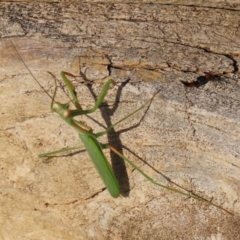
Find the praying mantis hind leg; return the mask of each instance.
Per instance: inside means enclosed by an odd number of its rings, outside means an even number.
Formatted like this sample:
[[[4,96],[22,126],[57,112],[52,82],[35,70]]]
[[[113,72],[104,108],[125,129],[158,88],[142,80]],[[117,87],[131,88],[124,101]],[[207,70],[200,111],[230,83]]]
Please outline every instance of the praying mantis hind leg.
[[[234,214],[224,208],[208,200],[203,197],[199,196],[195,194],[181,191],[175,188],[164,185],[157,182],[146,174],[138,167],[131,161],[123,155],[117,150],[115,148],[108,145],[104,145],[104,148],[108,148],[119,156],[131,166],[135,169],[144,177],[150,182],[155,185],[159,186],[168,190],[182,195],[187,197],[197,199],[195,200],[201,201],[216,207],[221,210],[222,210],[231,215],[233,215]]]

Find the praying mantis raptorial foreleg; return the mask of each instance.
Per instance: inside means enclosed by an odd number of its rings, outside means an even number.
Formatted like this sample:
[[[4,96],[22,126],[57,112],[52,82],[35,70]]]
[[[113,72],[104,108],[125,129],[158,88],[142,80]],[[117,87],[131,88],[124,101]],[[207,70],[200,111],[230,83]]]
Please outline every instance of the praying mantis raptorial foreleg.
[[[158,183],[151,178],[133,163],[114,148],[107,144],[103,144],[98,141],[97,138],[107,133],[115,126],[129,117],[142,109],[149,104],[150,104],[154,97],[159,91],[154,94],[146,103],[136,110],[123,118],[116,123],[108,127],[105,131],[97,133],[93,133],[93,130],[89,127],[82,121],[78,121],[73,117],[89,114],[97,110],[103,101],[105,96],[106,95],[111,84],[116,84],[112,79],[108,80],[105,84],[93,107],[87,110],[83,110],[78,100],[75,88],[71,82],[67,77],[68,76],[74,77],[71,73],[62,72],[61,75],[64,82],[67,87],[70,94],[73,102],[76,109],[72,110],[69,109],[69,103],[62,104],[55,101],[55,97],[57,89],[56,86],[54,94],[52,98],[51,109],[59,115],[60,117],[77,131],[79,136],[83,143],[85,148],[89,155],[94,165],[111,196],[116,198],[120,195],[120,191],[119,187],[118,182],[111,168],[111,167],[101,149],[108,148],[112,151],[118,155],[127,162],[148,180],[152,183],[177,193],[202,201],[206,202],[231,214],[230,212],[215,204],[197,195],[181,191],[177,189],[167,186]],[[78,147],[71,148],[67,148],[56,151],[40,154],[39,157],[45,157],[52,156],[58,153],[64,152],[70,150],[78,149]],[[56,83],[56,77],[51,73],[50,73],[55,80]]]

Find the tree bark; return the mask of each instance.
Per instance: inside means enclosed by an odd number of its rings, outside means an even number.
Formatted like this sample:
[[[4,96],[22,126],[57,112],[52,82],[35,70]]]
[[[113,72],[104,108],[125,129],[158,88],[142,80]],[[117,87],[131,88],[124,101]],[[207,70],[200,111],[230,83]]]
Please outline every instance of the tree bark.
[[[240,4],[228,4],[224,1],[208,4],[202,1],[175,1],[163,1],[152,4],[136,3],[129,3],[19,3],[1,3],[1,46],[0,78],[1,102],[1,158],[1,199],[0,236],[5,239],[175,239],[240,239],[240,233],[240,103],[240,79],[239,74],[240,46],[239,42]],[[149,100],[153,94],[159,91],[149,106],[119,124],[106,136],[98,140],[114,146],[150,176],[159,183],[197,194],[232,212],[233,216],[209,204],[185,197],[154,185],[112,153],[104,151],[111,163],[120,185],[121,197],[114,199],[108,193],[86,152],[82,151],[44,160],[39,158],[37,154],[81,144],[77,134],[50,110],[51,98],[55,85],[47,70],[59,77],[61,70],[77,74],[81,71],[94,84],[87,86],[81,82],[85,79],[73,80],[82,106],[87,109],[93,105],[105,81],[112,77],[118,84],[110,89],[101,108],[89,117],[80,117],[96,132],[102,131],[103,126],[109,126],[135,110]],[[218,77],[197,88],[184,86],[181,81],[190,83],[208,73]],[[70,101],[62,84],[58,89],[57,100],[62,103]]]

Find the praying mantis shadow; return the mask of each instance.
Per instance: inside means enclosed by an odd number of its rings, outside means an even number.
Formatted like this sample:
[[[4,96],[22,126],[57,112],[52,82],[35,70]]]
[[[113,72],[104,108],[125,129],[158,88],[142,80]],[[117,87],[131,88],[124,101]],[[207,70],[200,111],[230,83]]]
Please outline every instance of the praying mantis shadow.
[[[145,110],[140,120],[134,125],[124,129],[117,131],[113,128],[107,133],[107,138],[109,145],[113,147],[119,151],[123,156],[123,151],[124,149],[131,153],[135,157],[141,161],[160,175],[165,179],[171,184],[179,188],[196,196],[198,195],[174,182],[167,176],[153,167],[145,160],[129,148],[122,143],[120,136],[122,133],[130,131],[135,128],[139,127],[141,123],[144,119],[151,105],[151,101]],[[110,150],[110,155],[112,166],[113,171],[119,183],[120,190],[122,197],[128,197],[130,192],[130,188],[129,179],[126,169],[125,161],[118,155]],[[104,120],[107,126],[111,126],[113,124],[111,121],[111,117],[115,112],[119,106],[121,93],[124,86],[129,83],[130,79],[127,79],[119,86],[116,95],[114,103],[112,108],[105,102],[99,109]],[[97,95],[95,93],[92,88],[92,84],[87,84],[88,89],[95,100],[97,99]],[[89,116],[93,121],[98,122]],[[81,73],[82,77],[83,75],[82,71]],[[84,80],[86,77],[84,74]]]
[[[122,133],[130,131],[135,128],[139,127],[141,123],[144,119],[150,107],[151,103],[150,103],[145,110],[140,120],[134,125],[117,132],[113,127],[107,134],[107,140],[110,146],[114,147],[118,151],[123,155],[123,149],[124,149],[131,153],[135,157],[141,161],[163,177],[170,183],[184,190],[190,192],[186,189],[174,182],[168,177],[153,167],[129,148],[124,145],[123,144],[120,138],[120,136]],[[127,172],[125,162],[121,157],[114,152],[110,151],[110,155],[112,168],[115,175],[118,181],[120,189],[121,195],[128,198],[130,190],[129,178]],[[122,89],[129,83],[130,79],[129,77],[128,79],[121,83],[121,84],[118,88],[112,108],[108,105],[105,101],[99,108],[101,115],[104,120],[107,127],[112,125],[111,118],[119,106]],[[86,85],[89,91],[95,100],[97,99],[97,95],[94,91],[92,87],[93,84],[88,80],[85,74],[82,71],[80,74],[85,81],[87,81]],[[92,116],[87,115],[88,118],[97,123],[103,127],[106,128],[96,120],[91,117]],[[70,154],[73,155],[84,151],[86,150],[81,150]]]

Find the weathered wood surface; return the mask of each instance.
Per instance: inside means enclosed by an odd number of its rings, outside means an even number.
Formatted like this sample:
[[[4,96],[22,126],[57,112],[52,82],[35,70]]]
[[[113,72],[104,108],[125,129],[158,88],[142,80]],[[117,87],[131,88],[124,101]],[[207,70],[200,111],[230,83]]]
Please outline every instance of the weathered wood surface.
[[[227,6],[222,1],[221,8],[153,4],[45,3],[1,3],[0,88],[1,93],[0,162],[1,193],[0,236],[4,239],[191,239],[240,239],[240,233],[240,103],[239,55],[240,51],[240,16],[237,5],[231,4]],[[157,89],[161,89],[148,110],[139,113],[117,126],[108,139],[152,177],[162,183],[169,184],[160,174],[165,175],[175,183],[220,205],[232,212],[233,216],[207,204],[183,197],[155,186],[148,182],[136,171],[126,166],[128,175],[124,174],[124,166],[120,166],[113,155],[112,160],[120,182],[123,196],[117,199],[110,198],[86,153],[45,160],[39,159],[36,154],[79,144],[78,135],[50,111],[50,99],[31,76],[13,47],[13,42],[25,63],[40,83],[51,94],[55,84],[46,72],[50,71],[57,75],[63,70],[75,73],[84,71],[89,79],[104,81],[110,77],[120,83],[130,77],[130,82],[121,89],[115,87],[109,91],[106,100],[109,106],[104,106],[91,116],[105,126],[115,122],[144,103]],[[207,72],[223,74],[222,81],[210,82],[199,88],[185,88],[180,81],[192,81]],[[83,106],[87,108],[93,104],[93,98],[86,87],[75,82]],[[90,119],[83,118],[97,131],[102,128]],[[68,101],[60,89],[57,98],[61,102]],[[98,93],[102,86],[101,82],[93,85],[93,92]],[[139,125],[135,126],[140,120],[145,116]],[[151,167],[140,160],[145,160]]]

